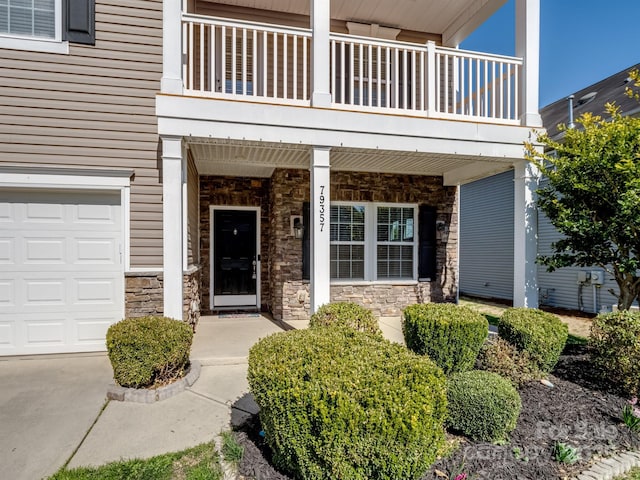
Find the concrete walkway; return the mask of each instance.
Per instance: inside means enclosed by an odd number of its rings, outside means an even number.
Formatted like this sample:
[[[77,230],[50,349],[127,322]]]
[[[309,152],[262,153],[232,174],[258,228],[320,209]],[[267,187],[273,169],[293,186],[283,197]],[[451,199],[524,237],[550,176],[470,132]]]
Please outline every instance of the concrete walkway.
[[[183,449],[212,440],[222,431],[229,429],[232,403],[248,391],[246,376],[248,350],[258,339],[283,330],[283,326],[261,316],[202,317],[194,339],[191,357],[202,362],[201,376],[192,387],[174,397],[152,404],[141,404],[111,401],[106,404],[106,390],[112,379],[112,368],[105,353],[0,359],[0,424],[2,428],[0,443],[1,478],[16,480],[35,480],[52,475],[70,459],[69,468],[80,466],[95,466],[122,459],[147,457]]]

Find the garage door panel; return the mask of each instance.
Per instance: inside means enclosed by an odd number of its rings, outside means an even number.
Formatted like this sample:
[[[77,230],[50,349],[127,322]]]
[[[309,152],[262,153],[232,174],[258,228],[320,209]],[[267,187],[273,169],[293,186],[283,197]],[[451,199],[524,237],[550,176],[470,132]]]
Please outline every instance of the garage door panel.
[[[15,239],[12,238],[0,237],[0,264],[5,265],[9,265],[14,263]]]
[[[0,191],[0,355],[12,355],[104,350],[106,331],[110,325],[121,319],[124,311],[124,282],[121,258],[121,216],[119,191],[114,194],[82,191],[44,192],[33,190]]]
[[[83,306],[94,305],[117,305],[116,292],[116,285],[117,279],[111,278],[89,278],[85,279],[80,279],[75,281],[76,287],[75,303]]]
[[[72,250],[75,254],[74,263],[110,265],[114,265],[119,262],[118,242],[116,238],[74,238],[74,246]]]
[[[31,202],[24,205],[25,209],[23,223],[35,223],[40,224],[44,223],[51,224],[63,224],[65,221],[65,206],[61,204],[51,203],[37,203]]]
[[[15,341],[15,334],[14,330],[15,326],[13,322],[0,321],[0,349],[5,348],[13,348]]]
[[[53,345],[64,345],[66,343],[65,333],[65,329],[67,321],[66,316],[62,316],[47,319],[47,321],[38,320],[30,321],[25,321],[26,344],[33,346],[40,344]]]
[[[0,199],[0,223],[13,223],[15,215],[14,213],[14,205],[7,202],[8,201]]]
[[[65,305],[66,301],[65,288],[66,280],[63,276],[56,278],[24,278],[23,282],[25,295],[24,304],[25,307],[35,307]]]
[[[80,205],[74,208],[74,220],[76,224],[89,224],[93,225],[98,224],[114,225],[117,221],[117,209],[112,205],[88,205]]]
[[[16,306],[16,294],[15,281],[11,279],[7,279],[5,280],[0,280],[0,308],[7,307]]]
[[[89,316],[85,317],[76,317],[76,323],[77,327],[76,334],[76,344],[85,344],[98,345],[104,348],[106,335],[108,328],[113,324],[113,320],[109,317],[106,316],[93,318]]]
[[[64,237],[56,237],[47,236],[39,238],[31,237],[27,237],[23,238],[24,254],[24,264],[56,264],[58,265],[66,263],[65,253],[65,249],[66,242]]]

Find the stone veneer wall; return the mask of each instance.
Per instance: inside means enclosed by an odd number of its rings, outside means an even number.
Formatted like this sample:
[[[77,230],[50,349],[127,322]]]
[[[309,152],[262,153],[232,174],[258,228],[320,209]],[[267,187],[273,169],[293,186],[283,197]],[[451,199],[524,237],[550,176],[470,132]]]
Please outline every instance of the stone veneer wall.
[[[200,255],[202,268],[201,281],[201,311],[210,313],[210,273],[211,269],[210,256],[211,234],[210,206],[246,206],[260,207],[261,250],[261,283],[260,287],[262,310],[269,311],[271,307],[271,300],[269,274],[269,250],[270,230],[269,203],[270,179],[265,179],[212,176],[200,176]]]
[[[163,315],[163,274],[154,272],[127,272],[125,276],[125,318],[134,318],[155,315]],[[195,328],[200,317],[200,287],[201,267],[193,266],[183,274],[183,320]]]
[[[125,274],[125,318],[133,318],[154,315],[163,315],[163,274],[155,272],[130,272]]]
[[[201,266],[192,266],[183,276],[183,317],[184,321],[190,324],[194,329],[200,319],[201,301],[200,287],[201,283]]]
[[[445,222],[449,228],[447,238],[438,233],[437,272],[435,281],[404,285],[380,284],[365,283],[352,285],[334,284],[331,288],[331,301],[349,300],[367,306],[378,315],[387,316],[399,315],[404,307],[410,304],[434,301],[455,301],[457,285],[457,263],[458,221],[457,214],[458,188],[442,186],[442,177],[349,172],[331,172],[331,201],[353,201],[427,204],[437,207],[437,219]],[[294,320],[307,319],[309,315],[309,283],[302,280],[302,241],[294,239],[290,234],[290,215],[302,215],[303,202],[309,201],[309,171],[276,169],[271,180],[271,225],[272,241],[270,246],[271,274],[272,313],[275,319]]]

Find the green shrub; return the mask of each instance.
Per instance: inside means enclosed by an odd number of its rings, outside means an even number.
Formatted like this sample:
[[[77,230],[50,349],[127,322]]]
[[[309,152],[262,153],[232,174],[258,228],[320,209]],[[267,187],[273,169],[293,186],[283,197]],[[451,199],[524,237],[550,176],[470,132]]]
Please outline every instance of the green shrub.
[[[310,327],[339,326],[347,326],[361,332],[369,333],[375,335],[381,336],[381,332],[376,319],[371,311],[357,304],[350,302],[337,302],[323,305],[319,308],[317,312],[312,315],[310,319]]]
[[[517,391],[508,380],[495,373],[476,370],[454,374],[447,381],[447,394],[449,415],[447,424],[452,428],[475,440],[493,442],[503,440],[515,428],[521,409],[521,400]]]
[[[488,334],[488,321],[484,316],[467,307],[443,303],[439,304],[430,303],[409,306],[404,309],[402,327],[405,341],[408,348],[418,354],[429,356],[447,374],[468,370],[472,368],[480,349]]]
[[[568,335],[568,327],[556,315],[536,309],[520,308],[508,308],[499,319],[498,330],[499,336],[515,346],[518,350],[527,352],[542,372],[549,373],[556,364],[565,346]]]
[[[346,327],[318,327],[311,329],[279,333],[263,339],[251,348],[249,356],[248,378],[251,391],[260,407],[260,417],[266,440],[272,451],[274,464],[298,478],[309,480],[322,479],[412,479],[420,477],[435,460],[437,453],[444,445],[444,421],[446,414],[445,378],[440,369],[429,359],[415,355],[402,346]]]
[[[618,385],[628,396],[640,396],[640,312],[619,311],[598,316],[592,323],[590,339],[591,357],[596,370],[600,375]]]
[[[540,379],[544,376],[530,356],[526,351],[520,351],[505,340],[499,337],[484,344],[479,353],[476,365],[478,369],[496,373],[511,381],[513,385],[517,388],[526,382]]]
[[[150,316],[141,318],[129,318],[112,325],[107,332],[106,341],[109,359],[113,368],[115,381],[120,385],[126,387],[140,388],[167,383],[184,375],[189,362],[189,356],[193,335],[191,327],[186,323],[168,318]]]

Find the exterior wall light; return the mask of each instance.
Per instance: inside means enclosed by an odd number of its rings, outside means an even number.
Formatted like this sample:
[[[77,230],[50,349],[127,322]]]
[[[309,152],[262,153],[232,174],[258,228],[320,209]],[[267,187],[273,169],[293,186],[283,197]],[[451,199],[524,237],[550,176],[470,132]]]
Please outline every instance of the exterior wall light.
[[[304,233],[304,227],[302,219],[302,216],[297,215],[293,215],[290,220],[291,226],[291,234],[294,238],[299,239],[303,239]]]

